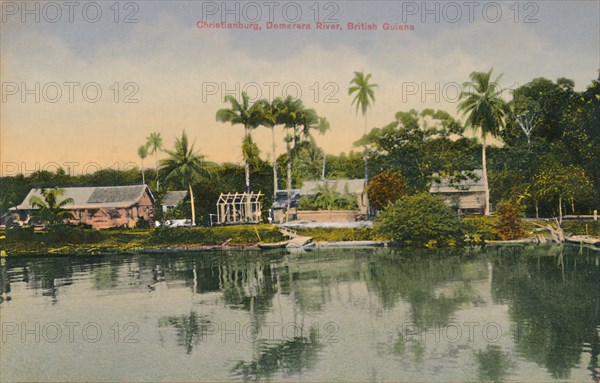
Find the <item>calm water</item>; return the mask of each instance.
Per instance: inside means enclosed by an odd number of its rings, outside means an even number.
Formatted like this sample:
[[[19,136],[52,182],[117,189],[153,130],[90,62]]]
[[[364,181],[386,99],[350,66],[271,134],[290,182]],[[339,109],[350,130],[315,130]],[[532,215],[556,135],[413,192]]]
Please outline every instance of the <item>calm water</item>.
[[[122,256],[1,259],[0,277],[4,300],[0,305],[1,332],[0,381],[233,381],[254,380],[277,381],[522,381],[600,381],[600,252],[576,247],[526,247],[446,252],[397,250],[343,250],[297,254],[248,252]]]

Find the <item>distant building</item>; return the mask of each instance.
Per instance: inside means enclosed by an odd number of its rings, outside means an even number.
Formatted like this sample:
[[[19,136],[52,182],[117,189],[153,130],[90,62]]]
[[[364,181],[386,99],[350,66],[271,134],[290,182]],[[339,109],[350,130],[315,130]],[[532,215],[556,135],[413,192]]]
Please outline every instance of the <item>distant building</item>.
[[[319,192],[319,187],[323,188],[325,184],[328,184],[329,189],[340,194],[348,193],[355,196],[358,207],[358,213],[362,214],[366,214],[368,209],[368,200],[365,188],[365,183],[364,179],[341,179],[337,180],[313,181],[304,181],[300,193],[302,196],[315,195]]]
[[[485,210],[485,187],[483,181],[483,173],[482,169],[477,169],[472,172],[475,177],[465,177],[468,179],[458,182],[451,183],[448,178],[441,179],[440,182],[433,182],[430,189],[431,194],[441,197],[445,203],[461,214],[465,215],[472,214],[483,214]]]
[[[282,223],[286,221],[287,200],[288,196],[287,190],[278,190],[275,197],[272,206],[271,213],[271,218],[273,223]],[[291,193],[290,214],[290,220],[296,219],[297,209],[297,205],[300,198],[300,189],[292,189]]]
[[[161,201],[162,212],[165,213],[170,210],[175,208],[184,202],[188,195],[188,191],[167,191]]]
[[[150,223],[153,219],[154,213],[154,197],[146,185],[128,186],[80,187],[71,187],[59,188],[65,192],[59,197],[59,201],[70,198],[74,202],[64,205],[64,209],[70,211],[73,215],[71,223],[91,225],[94,229],[103,229],[117,227],[135,227],[138,222],[143,221]],[[40,189],[31,189],[21,204],[9,209],[15,217],[15,221],[21,225],[28,224],[36,209],[30,203],[31,197],[35,196],[44,199]]]
[[[343,222],[354,221],[360,218],[366,217],[368,208],[368,200],[364,185],[364,179],[341,179],[339,180],[311,181],[304,181],[301,188],[292,190],[292,200],[289,215],[289,221],[296,220],[300,220],[320,222]],[[315,195],[319,192],[319,188],[323,188],[327,183],[328,189],[341,194],[348,193],[356,197],[358,209],[353,211],[344,211],[340,210],[330,211],[321,210],[317,211],[303,211],[297,209],[298,203],[301,197]],[[273,203],[271,214],[274,223],[279,223],[286,222],[287,194],[287,190],[279,190]]]

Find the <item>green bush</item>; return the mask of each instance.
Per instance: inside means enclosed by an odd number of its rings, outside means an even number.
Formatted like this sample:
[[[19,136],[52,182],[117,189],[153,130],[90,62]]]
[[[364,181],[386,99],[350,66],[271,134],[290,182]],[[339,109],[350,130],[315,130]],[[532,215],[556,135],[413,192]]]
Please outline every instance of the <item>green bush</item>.
[[[410,246],[423,247],[436,247],[453,246],[462,244],[463,238],[463,225],[458,217],[444,202],[428,193],[422,193],[417,195],[407,196],[387,206],[383,211],[378,214],[374,223],[374,231],[386,239],[398,241]]]
[[[497,219],[496,228],[501,239],[506,240],[511,240],[521,238],[526,235],[525,224],[523,220],[524,214],[522,207],[514,201],[502,201],[497,204],[496,213]]]
[[[158,244],[194,244],[198,245],[209,244],[221,244],[229,240],[234,244],[247,244],[259,242],[259,235],[262,242],[277,242],[284,239],[282,235],[277,228],[271,225],[261,225],[259,226],[237,226],[215,227],[187,227],[171,228],[163,227],[155,229],[152,233],[151,242]]]
[[[478,217],[466,217],[462,219],[464,225],[465,233],[468,238],[468,241],[477,244],[492,240],[499,240],[500,238],[497,226],[497,217],[476,216]]]

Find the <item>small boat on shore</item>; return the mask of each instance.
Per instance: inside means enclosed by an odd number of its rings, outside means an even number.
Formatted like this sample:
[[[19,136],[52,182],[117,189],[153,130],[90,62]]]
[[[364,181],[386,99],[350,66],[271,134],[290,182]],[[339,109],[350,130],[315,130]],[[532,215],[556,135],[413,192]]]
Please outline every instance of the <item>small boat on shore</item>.
[[[285,248],[289,242],[290,241],[282,241],[284,242],[266,243],[259,243],[257,244],[258,246],[261,250],[265,250],[276,249]]]

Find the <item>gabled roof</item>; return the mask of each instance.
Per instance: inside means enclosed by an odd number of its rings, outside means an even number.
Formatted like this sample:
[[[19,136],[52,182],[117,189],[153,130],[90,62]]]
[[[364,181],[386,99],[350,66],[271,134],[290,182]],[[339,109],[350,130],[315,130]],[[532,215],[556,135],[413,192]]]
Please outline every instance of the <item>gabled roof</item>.
[[[431,185],[430,189],[430,193],[454,193],[477,192],[485,192],[485,187],[483,181],[483,173],[482,169],[476,169],[471,172],[475,175],[474,176],[463,181],[453,183],[452,184],[448,178],[443,178],[439,183],[434,181]],[[462,175],[466,175],[464,171]]]
[[[137,203],[142,198],[143,194],[147,192],[153,202],[154,197],[146,185],[134,185],[132,186],[114,186],[92,187],[67,187],[58,189],[64,190],[64,194],[59,197],[59,201],[69,198],[73,199],[73,203],[65,204],[64,209],[81,209],[104,208],[118,208],[129,207]],[[30,210],[34,209],[30,203],[31,197],[35,196],[44,199],[40,189],[31,189],[21,204],[9,210]]]
[[[319,186],[323,187],[324,184],[328,184],[330,189],[343,195],[346,192],[353,194],[358,193],[362,193],[364,190],[364,179],[340,179],[338,180],[312,181],[304,181],[304,182],[300,191],[300,195],[312,195],[317,194],[319,190]]]
[[[287,208],[287,190],[278,190],[274,199],[272,206],[273,209],[280,209]],[[291,203],[290,207],[297,207],[298,200],[300,199],[300,189],[291,189]]]
[[[187,196],[188,195],[188,191],[170,191],[166,192],[163,198],[162,197],[161,205],[166,206],[176,206],[183,202],[184,200]]]

